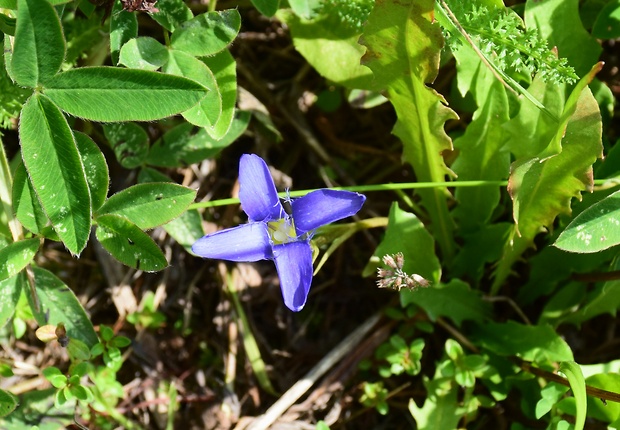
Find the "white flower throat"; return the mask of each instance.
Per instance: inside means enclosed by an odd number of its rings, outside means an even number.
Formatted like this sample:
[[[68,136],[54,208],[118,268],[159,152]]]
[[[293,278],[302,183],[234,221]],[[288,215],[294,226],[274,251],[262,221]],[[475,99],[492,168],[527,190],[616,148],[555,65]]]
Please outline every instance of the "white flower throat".
[[[274,244],[277,245],[296,241],[297,237],[292,217],[286,217],[279,220],[275,221],[268,222],[268,226],[270,237]]]

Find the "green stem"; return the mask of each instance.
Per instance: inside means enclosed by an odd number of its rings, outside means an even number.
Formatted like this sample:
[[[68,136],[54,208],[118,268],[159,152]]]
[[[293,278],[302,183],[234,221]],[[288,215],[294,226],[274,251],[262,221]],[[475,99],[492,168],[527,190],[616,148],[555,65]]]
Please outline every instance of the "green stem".
[[[0,199],[2,207],[7,219],[7,223],[13,239],[13,241],[17,241],[21,239],[23,235],[20,223],[15,218],[13,214],[12,199],[12,181],[10,169],[1,138],[0,139]]]

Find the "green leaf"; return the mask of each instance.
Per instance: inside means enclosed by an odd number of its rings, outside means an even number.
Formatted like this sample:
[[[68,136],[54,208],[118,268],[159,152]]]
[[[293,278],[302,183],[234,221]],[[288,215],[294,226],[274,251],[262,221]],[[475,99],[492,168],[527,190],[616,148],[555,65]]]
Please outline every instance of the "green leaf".
[[[414,291],[404,290],[401,293],[401,302],[404,307],[412,303],[417,305],[424,310],[432,321],[436,321],[437,317],[446,317],[450,319],[459,327],[464,320],[472,320],[481,323],[491,319],[492,315],[492,309],[490,303],[483,300],[479,291],[472,290],[467,284],[457,279],[456,279],[443,286],[435,286],[427,288],[421,288]]]
[[[593,397],[588,397],[588,416],[604,422],[612,423],[620,418],[620,404],[616,402],[607,402],[605,405],[600,399]],[[609,391],[616,393],[620,393],[620,375],[617,370],[605,369],[603,373],[597,374],[587,377],[586,382],[589,386]]]
[[[36,238],[31,239],[25,239],[12,243],[7,246],[0,249],[0,281],[3,281],[16,275],[33,260],[34,257],[40,246],[40,239]]]
[[[46,83],[44,93],[64,111],[71,115],[95,121],[108,122],[139,121],[151,121],[167,117],[184,111],[195,105],[206,95],[207,89],[194,81],[181,77],[148,71],[110,67],[84,67],[70,70],[57,75]]]
[[[45,212],[56,232],[70,252],[77,255],[84,249],[90,233],[91,219],[90,194],[83,165],[71,130],[62,112],[44,95],[34,94],[24,106],[21,115],[19,132],[23,160],[30,177],[34,189]]]
[[[119,63],[124,65],[130,68],[137,69],[154,71],[158,69],[168,61],[168,49],[158,41],[150,37],[140,37],[129,40],[125,43],[120,50]]]
[[[168,62],[164,66],[162,70],[165,73],[182,76],[197,81],[206,88],[209,89],[209,93],[198,104],[182,114],[185,119],[196,126],[205,127],[211,127],[216,124],[222,112],[222,98],[215,77],[209,68],[200,60],[184,52],[175,50],[169,50]]]
[[[30,307],[37,322],[40,326],[48,324],[57,325],[62,322],[66,329],[68,338],[75,338],[83,342],[90,348],[97,343],[98,339],[91,322],[84,309],[71,289],[52,273],[42,268],[33,267],[36,292],[40,305],[38,312],[30,294],[27,294]]]
[[[283,10],[278,11],[277,17],[289,27],[295,48],[312,66],[319,74],[329,80],[349,88],[371,89],[373,82],[373,75],[369,68],[360,64],[360,59],[364,53],[365,49],[357,43],[360,35],[357,31],[340,24],[333,18],[328,17],[315,20],[305,20],[289,10]]]
[[[296,15],[306,19],[310,17],[313,11],[313,5],[315,8],[318,2],[310,0],[288,0],[289,4]]]
[[[111,196],[97,212],[97,217],[112,214],[122,216],[141,229],[150,229],[166,223],[179,216],[194,200],[196,196],[196,191],[173,183],[149,183],[135,185]]]
[[[403,252],[404,258],[403,271],[410,275],[416,273],[433,283],[438,282],[441,277],[441,265],[434,252],[434,241],[422,222],[413,214],[401,210],[397,203],[393,203],[390,210],[387,230],[383,239],[377,248],[371,261],[364,269],[363,276],[368,276],[376,271],[380,264],[379,262],[384,255],[393,255],[399,252]],[[407,240],[403,241],[406,236]]]
[[[618,191],[586,209],[577,216],[571,222],[560,235],[554,244],[558,248],[569,252],[586,253],[591,253],[600,251],[616,245],[620,243],[620,222],[620,191]]]
[[[152,272],[164,269],[168,265],[163,253],[153,240],[138,227],[123,217],[116,215],[102,215],[97,218],[97,224],[96,237],[105,249],[115,258],[122,263],[130,267],[148,272]]]
[[[273,17],[278,9],[279,7],[280,0],[251,0],[252,3],[260,13],[267,17]]]
[[[2,420],[0,417],[0,425],[3,430],[23,430],[28,429],[33,430],[33,423],[37,423],[37,430],[57,430],[64,427],[70,427],[74,422],[74,418],[75,405],[65,404],[63,408],[50,413],[54,405],[54,396],[57,391],[55,388],[40,390],[32,390],[19,395],[19,407],[12,413]]]
[[[23,226],[34,234],[39,234],[43,228],[47,225],[48,221],[47,217],[44,212],[33,188],[24,165],[20,163],[15,172],[13,180],[12,202],[16,217]]]
[[[567,58],[569,64],[575,68],[576,73],[580,76],[584,76],[598,60],[602,49],[599,43],[583,27],[579,13],[579,0],[548,0],[544,2],[527,2],[524,15],[526,27],[530,29],[537,29],[544,40],[547,40],[548,46],[557,48],[558,56]]]
[[[525,360],[534,361],[568,361],[573,360],[573,354],[567,343],[548,325],[527,326],[513,321],[502,323],[488,322],[478,327],[472,331],[479,345],[501,356],[517,355]]]
[[[151,146],[146,162],[148,164],[161,167],[182,167],[198,163],[206,159],[213,158],[234,141],[247,129],[251,115],[246,111],[238,111],[236,117],[233,121],[229,130],[221,139],[216,139],[210,136],[205,129],[201,129],[197,133],[193,133],[194,129],[191,124],[185,123],[180,124],[167,132]]]
[[[121,48],[130,40],[138,36],[138,23],[136,14],[124,10],[120,2],[114,2],[114,3],[110,17],[110,48],[111,58],[114,65],[118,65],[120,52]],[[159,0],[158,5],[162,3],[162,0]]]
[[[45,0],[18,0],[17,21],[11,66],[13,79],[20,85],[28,87],[35,87],[49,80],[59,71],[65,56],[65,43],[59,18],[51,4]]]
[[[403,142],[405,161],[412,165],[417,180],[421,182],[444,182],[446,175],[452,174],[445,164],[441,153],[452,149],[451,141],[444,131],[444,124],[447,120],[457,118],[456,114],[445,105],[444,97],[426,85],[433,81],[437,74],[442,41],[441,29],[433,20],[434,0],[406,1],[389,0],[376,4],[368,19],[361,39],[368,50],[361,61],[373,71],[376,85],[387,90],[387,97],[394,106],[398,120],[392,132]],[[443,258],[449,261],[454,253],[453,222],[449,214],[447,204],[448,194],[445,188],[433,188],[418,191],[431,219],[433,233],[443,253]]]
[[[587,398],[585,382],[583,374],[578,364],[573,361],[567,361],[561,363],[558,370],[566,376],[568,380],[576,402],[575,430],[583,430],[584,428],[587,410]]]
[[[77,148],[83,163],[91,198],[91,205],[93,210],[98,209],[104,202],[107,196],[109,185],[109,178],[108,167],[105,158],[97,145],[90,137],[83,133],[74,131]]]
[[[550,227],[558,214],[562,213],[569,214],[572,197],[580,198],[582,191],[590,189],[592,185],[592,164],[602,156],[602,126],[599,108],[589,88],[585,87],[581,92],[577,100],[571,96],[565,107],[564,112],[573,112],[565,128],[561,122],[552,140],[561,135],[561,153],[544,159],[538,156],[519,159],[513,163],[508,189],[513,200],[513,215],[516,224],[513,234],[505,244],[503,256],[498,265],[491,291],[496,292],[510,273],[511,266],[527,248],[533,244],[534,237],[542,230]],[[547,153],[547,148],[543,148],[541,153]]]
[[[410,398],[408,407],[409,411],[416,422],[417,428],[427,430],[437,430],[456,429],[463,413],[458,406],[457,401],[458,387],[454,386],[450,386],[446,389],[438,390],[438,392],[426,397],[422,408],[418,407],[414,400]],[[428,384],[438,385],[438,382],[432,381]]]
[[[149,149],[149,138],[147,133],[140,125],[129,122],[117,124],[105,124],[103,127],[104,133],[120,164],[127,169],[132,169],[138,167],[143,164],[148,153]]]
[[[5,33],[3,34],[13,36],[15,35],[16,19],[14,18],[8,17],[8,16],[4,14],[0,14],[0,32]]]
[[[56,388],[63,388],[67,383],[67,378],[58,368],[54,367],[48,367],[42,370],[43,376]]]
[[[592,36],[599,39],[614,39],[620,37],[620,0],[612,0],[607,3],[600,12],[592,28]]]
[[[19,400],[16,396],[9,392],[4,390],[0,390],[0,417],[4,417],[10,414],[16,409],[19,404]]]
[[[457,64],[459,83],[463,80],[462,75],[474,75],[467,83],[479,106],[462,136],[454,140],[454,147],[461,152],[451,167],[456,174],[459,181],[478,180],[505,180],[509,174],[510,154],[506,147],[505,133],[502,127],[509,119],[508,98],[504,87],[491,72],[475,55],[472,50],[464,46],[454,52]],[[462,232],[476,231],[487,224],[500,200],[500,189],[496,186],[491,187],[460,187],[455,190],[455,197],[459,204],[453,212]]]
[[[23,277],[19,275],[0,281],[0,330],[10,321],[14,314],[19,300],[22,289],[22,285],[24,281]]]
[[[204,231],[202,227],[202,218],[197,210],[189,210],[184,212],[177,218],[163,225],[164,230],[176,241],[181,245],[189,252],[191,252],[191,247],[198,239],[204,235]],[[173,182],[170,178],[155,170],[150,168],[141,169],[138,179],[140,183],[153,182]]]
[[[237,85],[236,64],[235,60],[228,50],[225,50],[213,56],[201,59],[214,74],[222,100],[222,112],[217,123],[211,127],[207,127],[206,130],[212,138],[218,140],[224,138],[230,130],[233,121],[235,117],[235,106],[237,98]]]
[[[183,0],[157,0],[157,8],[159,12],[149,14],[152,19],[153,19],[169,32],[173,32],[183,23],[192,19],[193,15],[191,9],[187,6]]]
[[[216,12],[209,12],[199,15],[192,19],[181,24],[172,35],[171,42],[172,48],[180,50],[194,56],[210,56],[224,50],[235,38],[240,29],[241,21],[239,12],[235,9],[230,9]]]

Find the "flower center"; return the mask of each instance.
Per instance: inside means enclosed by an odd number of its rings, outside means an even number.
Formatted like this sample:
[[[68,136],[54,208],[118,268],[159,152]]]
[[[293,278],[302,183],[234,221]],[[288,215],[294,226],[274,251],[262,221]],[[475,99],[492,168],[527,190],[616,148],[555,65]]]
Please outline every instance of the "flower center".
[[[268,227],[271,239],[275,245],[291,242],[297,240],[297,237],[292,218],[282,218],[281,220],[268,222]]]

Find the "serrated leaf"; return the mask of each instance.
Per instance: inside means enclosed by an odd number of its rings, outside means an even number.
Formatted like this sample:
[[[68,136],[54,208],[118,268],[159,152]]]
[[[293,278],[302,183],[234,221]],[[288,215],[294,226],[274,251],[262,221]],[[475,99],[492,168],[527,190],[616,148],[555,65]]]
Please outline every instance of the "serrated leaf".
[[[283,9],[278,12],[277,17],[288,25],[290,29],[295,49],[300,52],[318,73],[329,80],[349,88],[364,89],[371,89],[373,85],[373,75],[369,68],[359,63],[365,49],[357,43],[360,35],[355,29],[346,27],[334,19],[304,20],[290,10]]]
[[[11,66],[13,79],[20,85],[33,88],[47,81],[59,71],[65,56],[65,42],[59,17],[50,3],[45,0],[18,0],[17,21]]]
[[[368,49],[361,62],[372,70],[376,85],[387,90],[387,97],[395,108],[398,119],[393,132],[403,143],[405,161],[412,165],[417,180],[421,182],[444,182],[446,175],[452,174],[443,161],[442,152],[452,149],[451,141],[444,131],[444,124],[447,120],[457,118],[456,114],[445,106],[444,98],[428,86],[436,77],[443,40],[438,24],[433,21],[434,0],[415,1],[411,0],[402,1],[390,0],[376,4],[369,17],[360,40]],[[433,188],[418,191],[431,219],[435,236],[446,260],[450,260],[454,252],[453,222],[447,209],[447,189]]]
[[[197,104],[207,94],[207,89],[197,82],[181,77],[148,71],[110,67],[84,67],[70,70],[59,74],[47,82],[43,92],[61,109],[71,115],[95,121],[108,122],[141,121],[152,121],[180,113]]]
[[[609,196],[588,208],[575,217],[560,235],[554,244],[558,248],[566,251],[580,253],[591,253],[600,251],[616,245],[620,243],[620,190]]]
[[[137,16],[135,13],[129,12],[124,10],[120,2],[114,2],[114,3],[110,17],[110,48],[111,58],[114,65],[118,65],[119,59],[120,51],[124,44],[138,35],[138,27]],[[157,3],[162,3],[162,0],[161,0]]]
[[[107,196],[109,184],[109,178],[108,167],[105,158],[97,145],[90,137],[83,133],[79,132],[74,132],[77,148],[83,163],[91,198],[91,204],[93,211],[99,208],[104,202]]]
[[[443,286],[435,286],[427,288],[421,288],[414,291],[404,290],[401,293],[401,305],[406,306],[413,303],[416,304],[426,312],[431,320],[434,321],[439,317],[446,317],[450,319],[459,327],[465,319],[482,323],[492,318],[492,309],[490,303],[483,300],[480,293],[471,289],[467,284],[459,280],[454,280]]]
[[[149,137],[145,130],[137,124],[128,122],[117,124],[105,124],[103,127],[104,133],[117,159],[122,166],[128,169],[132,169],[138,167],[143,164],[148,154],[149,148]]]
[[[153,19],[169,32],[173,32],[183,23],[192,19],[193,15],[191,9],[187,6],[183,0],[157,0],[157,6],[158,12],[149,14],[152,19]]]
[[[587,398],[585,380],[580,368],[578,364],[573,361],[565,361],[560,364],[559,371],[565,375],[568,380],[575,399],[576,405],[575,430],[583,430],[585,423],[587,408]]]
[[[16,409],[19,404],[19,400],[16,396],[9,392],[4,390],[0,390],[0,417],[4,417],[8,415]]]
[[[16,307],[19,300],[22,289],[23,277],[17,274],[16,276],[0,281],[0,329],[4,327],[8,323],[15,313]]]
[[[39,299],[40,307],[38,312],[30,294],[27,294],[30,307],[37,322],[40,326],[50,324],[56,325],[63,323],[69,338],[77,338],[90,347],[97,343],[98,339],[91,322],[84,309],[71,289],[52,273],[42,268],[33,267],[36,293]]]
[[[111,214],[118,215],[127,219],[141,229],[150,229],[166,223],[179,216],[195,199],[196,191],[173,183],[147,183],[132,186],[110,197],[97,212],[97,217]]]
[[[43,94],[34,94],[24,106],[21,113],[19,133],[23,160],[30,177],[33,187],[44,210],[54,229],[65,245],[76,256],[84,249],[90,233],[91,217],[90,195],[82,162],[71,130],[62,112]]]
[[[568,361],[573,360],[573,354],[567,343],[555,331],[551,326],[544,324],[533,326],[520,324],[513,321],[502,323],[488,322],[477,327],[473,332],[477,342],[485,348],[501,356],[517,355],[526,361]]]
[[[201,129],[197,133],[193,133],[194,129],[191,124],[185,123],[180,124],[166,133],[151,146],[145,163],[155,166],[164,167],[182,167],[201,162],[206,159],[213,158],[243,134],[249,123],[251,115],[245,111],[238,111],[227,133],[219,140],[210,136],[205,129]]]
[[[270,17],[274,16],[279,7],[280,0],[251,0],[252,3],[257,10],[266,17]]]
[[[456,429],[464,411],[458,407],[457,401],[458,387],[454,386],[449,386],[443,389],[439,389],[432,396],[427,396],[422,407],[418,407],[414,400],[410,399],[408,407],[409,411],[416,422],[417,428],[428,430],[437,430]],[[434,381],[427,384],[432,385]]]
[[[23,226],[34,234],[39,234],[43,228],[47,225],[48,221],[47,217],[44,212],[33,188],[23,163],[20,163],[15,172],[13,180],[12,203],[16,217]]]
[[[168,60],[168,49],[158,41],[150,37],[138,37],[130,40],[125,43],[120,50],[119,63],[124,65],[129,68],[154,71],[163,66]]]
[[[240,29],[241,21],[239,12],[235,9],[229,9],[222,11],[214,11],[201,14],[192,19],[181,24],[172,35],[171,40],[171,44],[172,48],[183,51],[194,56],[210,56],[218,53],[225,49],[235,38]]]
[[[165,268],[168,264],[162,251],[149,236],[138,227],[125,218],[118,215],[108,215],[97,216],[97,224],[96,237],[104,248],[115,258],[122,263],[133,268],[150,272],[161,270]]]
[[[212,138],[218,140],[226,136],[230,129],[235,115],[235,106],[237,98],[237,85],[236,64],[235,60],[228,50],[224,50],[213,56],[201,59],[214,74],[222,100],[222,112],[217,123],[211,127],[207,127],[206,130]]]
[[[575,104],[567,103],[565,110],[574,111],[565,129],[560,122],[556,133],[563,135],[561,153],[546,159],[535,157],[517,160],[513,165],[508,188],[513,200],[513,216],[516,224],[512,237],[506,242],[502,258],[495,273],[495,278],[491,291],[496,292],[510,273],[511,266],[533,242],[535,236],[544,229],[551,226],[556,216],[561,213],[570,213],[570,202],[573,197],[581,198],[581,191],[590,189],[593,181],[592,166],[596,159],[602,157],[602,145],[601,141],[602,123],[598,105],[589,88],[585,86]]]
[[[373,260],[364,268],[363,275],[368,276],[376,271],[380,260],[386,255],[393,255],[399,252],[403,252],[404,258],[403,271],[410,275],[416,273],[433,283],[438,282],[441,277],[441,266],[434,252],[434,240],[421,221],[413,214],[404,211],[399,208],[397,203],[393,203],[390,210],[387,230],[383,239],[375,251]],[[407,240],[403,241],[406,236]]]
[[[32,261],[40,245],[40,241],[37,237],[32,239],[24,239],[10,244],[0,250],[0,282],[16,275]]]
[[[222,112],[222,98],[215,77],[209,68],[200,60],[184,52],[170,49],[167,61],[162,70],[165,73],[182,76],[197,81],[210,91],[197,105],[182,113],[183,117],[189,122],[197,126],[204,127],[211,127],[216,124]]]

